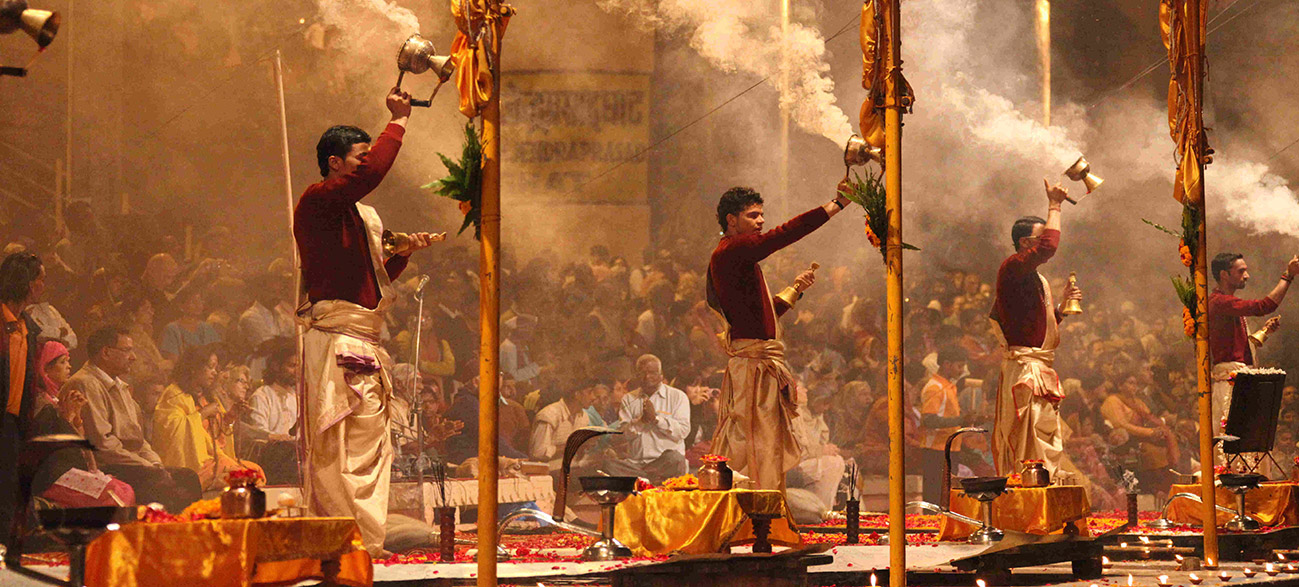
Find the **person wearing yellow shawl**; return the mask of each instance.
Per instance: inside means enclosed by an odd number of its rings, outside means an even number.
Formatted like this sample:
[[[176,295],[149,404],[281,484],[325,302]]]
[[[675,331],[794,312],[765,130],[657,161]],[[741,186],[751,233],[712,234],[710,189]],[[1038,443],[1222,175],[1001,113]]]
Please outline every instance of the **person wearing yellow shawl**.
[[[232,470],[250,468],[262,473],[260,465],[246,461],[241,461],[218,445],[204,424],[206,419],[223,417],[219,403],[212,402],[199,409],[199,398],[207,394],[216,383],[219,363],[216,352],[208,347],[196,347],[184,350],[173,371],[173,383],[165,389],[154,411],[151,443],[156,449],[164,465],[170,467],[184,467],[196,472],[205,491],[214,489],[224,482],[224,474]]]

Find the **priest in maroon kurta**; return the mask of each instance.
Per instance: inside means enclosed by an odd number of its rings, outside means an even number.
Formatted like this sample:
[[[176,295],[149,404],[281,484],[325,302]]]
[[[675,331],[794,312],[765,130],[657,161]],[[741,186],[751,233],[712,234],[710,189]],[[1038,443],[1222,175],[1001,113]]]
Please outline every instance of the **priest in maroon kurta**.
[[[1299,257],[1293,257],[1271,291],[1264,298],[1251,300],[1239,298],[1236,294],[1245,287],[1250,277],[1248,265],[1242,255],[1237,253],[1220,253],[1210,262],[1210,269],[1216,280],[1216,286],[1207,299],[1208,340],[1212,366],[1211,411],[1214,430],[1221,433],[1230,405],[1233,392],[1232,374],[1256,363],[1253,349],[1248,336],[1246,317],[1266,315],[1276,311],[1284,298],[1295,275],[1299,275]],[[1226,463],[1221,444],[1215,444],[1215,459],[1218,465]],[[1264,325],[1268,332],[1276,330],[1280,318],[1274,317]]]
[[[994,463],[999,475],[1015,473],[1022,460],[1042,460],[1053,475],[1063,462],[1063,440],[1059,427],[1059,402],[1062,398],[1061,384],[1052,364],[1058,340],[1057,324],[1063,315],[1054,306],[1048,283],[1037,270],[1055,254],[1060,241],[1061,207],[1067,193],[1063,187],[1046,185],[1046,193],[1049,204],[1047,218],[1023,217],[1012,226],[1011,236],[1016,250],[999,268],[992,317],[999,325],[1004,341],[1004,355],[997,395],[992,444]],[[1081,292],[1071,284],[1064,292],[1066,299],[1081,299]]]
[[[800,451],[790,426],[796,411],[793,377],[784,359],[784,345],[779,340],[778,317],[792,307],[784,298],[796,301],[815,280],[811,269],[800,274],[785,294],[773,299],[758,262],[816,230],[850,201],[840,193],[824,206],[816,207],[767,232],[763,232],[763,200],[755,190],[737,187],[727,191],[718,202],[717,219],[724,233],[709,262],[707,289],[709,305],[724,317],[728,325],[724,343],[729,357],[722,386],[719,421],[711,447],[714,453],[729,458],[731,467],[752,479],[758,488],[784,490],[785,473],[799,463]],[[847,189],[842,182],[838,190]]]
[[[307,329],[302,337],[303,357],[299,413],[305,448],[303,463],[304,496],[313,515],[353,517],[360,528],[364,545],[373,556],[383,556],[392,454],[389,431],[390,359],[379,343],[379,333],[391,295],[391,283],[408,263],[408,255],[441,237],[417,232],[405,249],[383,260],[382,223],[374,209],[360,201],[375,190],[395,161],[410,112],[410,96],[394,87],[386,99],[393,119],[375,141],[357,127],[335,126],[324,132],[317,146],[317,158],[323,180],[307,188],[294,210],[294,235],[300,253],[304,299],[299,299],[298,320]]]

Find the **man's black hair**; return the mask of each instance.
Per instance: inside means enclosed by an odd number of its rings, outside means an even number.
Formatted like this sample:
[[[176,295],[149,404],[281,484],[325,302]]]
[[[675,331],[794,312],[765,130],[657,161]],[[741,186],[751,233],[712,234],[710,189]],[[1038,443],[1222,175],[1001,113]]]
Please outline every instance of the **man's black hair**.
[[[27,300],[31,292],[31,284],[40,277],[42,263],[36,255],[29,252],[16,252],[7,256],[0,265],[0,302],[17,304]]]
[[[1243,259],[1243,254],[1237,253],[1230,253],[1224,252],[1216,255],[1211,261],[1210,266],[1213,278],[1216,280],[1220,279],[1221,272],[1225,271],[1229,271],[1236,260]]]
[[[964,348],[955,344],[948,344],[939,348],[937,352],[937,361],[939,365],[944,365],[968,361],[968,353]]]
[[[295,372],[286,371],[285,367],[297,353],[296,347],[291,339],[287,337],[278,337],[267,341],[272,343],[269,348],[264,371],[264,378],[268,384],[292,385],[295,381],[297,376]]]
[[[733,214],[740,214],[750,206],[764,204],[763,199],[759,193],[751,188],[743,187],[733,187],[725,192],[719,200],[717,207],[717,219],[723,233],[728,229],[727,216]]]
[[[103,349],[115,346],[121,336],[129,336],[129,331],[119,326],[110,325],[102,327],[91,334],[88,338],[86,344],[86,349],[91,360],[97,359],[99,354]]]
[[[345,158],[354,144],[371,142],[371,137],[363,130],[354,126],[342,125],[335,125],[323,133],[316,147],[318,164],[322,177],[328,176],[330,170],[329,165],[329,157],[334,156]]]
[[[1026,216],[1018,219],[1012,226],[1011,234],[1012,244],[1018,251],[1019,240],[1024,237],[1028,237],[1032,236],[1034,226],[1038,224],[1046,224],[1045,220],[1036,216]]]

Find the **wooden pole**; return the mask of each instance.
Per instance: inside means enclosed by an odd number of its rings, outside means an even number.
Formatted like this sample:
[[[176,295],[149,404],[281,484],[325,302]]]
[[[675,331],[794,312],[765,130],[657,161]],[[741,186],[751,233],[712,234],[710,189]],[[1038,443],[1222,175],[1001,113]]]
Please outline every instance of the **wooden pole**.
[[[780,116],[780,148],[779,187],[780,201],[785,208],[789,208],[790,168],[790,108],[787,101],[790,78],[790,67],[787,41],[789,37],[790,17],[790,0],[779,0],[780,4],[782,41],[780,72],[780,91],[778,96]],[[782,218],[789,214],[781,214]]]
[[[67,5],[62,28],[62,37],[67,49],[67,69],[66,73],[67,81],[65,127],[65,154],[62,169],[64,175],[63,186],[63,203],[64,207],[69,202],[73,192],[72,170],[73,135],[73,108],[74,90],[72,30],[75,26],[73,15],[74,0],[69,0]],[[62,223],[62,217],[58,220]]]
[[[281,52],[277,48],[275,52],[274,73],[276,82],[281,131],[282,160],[286,209],[287,214],[286,218],[294,278],[293,300],[295,312],[306,301],[302,289],[302,275],[298,251],[293,230],[295,199],[292,183],[285,94],[284,90]],[[300,361],[298,372],[298,405],[300,417],[297,426],[299,430],[297,445],[297,455],[305,470],[309,442],[307,426],[302,426],[306,412],[306,396],[303,384],[305,380],[305,365]],[[302,328],[294,327],[294,339],[297,356],[302,358],[303,352]],[[310,503],[310,496],[305,496],[305,502]]]
[[[1205,561],[1220,562],[1217,538],[1215,503],[1211,496],[1215,496],[1213,438],[1216,423],[1212,419],[1212,395],[1211,362],[1208,337],[1207,302],[1208,291],[1207,268],[1207,234],[1204,167],[1204,134],[1195,138],[1201,158],[1196,162],[1200,175],[1195,194],[1186,194],[1187,199],[1200,202],[1199,206],[1194,207],[1198,236],[1196,244],[1194,277],[1197,313],[1195,338],[1200,435],[1199,443],[1201,466],[1201,494],[1204,498],[1202,512]],[[1190,44],[1190,91],[1194,100],[1192,114],[1198,122],[1194,126],[1198,132],[1203,126],[1203,54],[1205,42],[1201,19],[1201,0],[1186,0],[1188,8],[1186,26],[1193,40]]]
[[[497,508],[498,493],[499,317],[500,224],[501,220],[500,197],[500,144],[501,38],[493,36],[492,41],[484,43],[484,50],[494,53],[493,89],[483,114],[483,160],[480,259],[480,320],[479,451],[479,496],[477,532],[478,545],[478,587],[497,587]],[[488,2],[488,10],[499,10],[498,2]]]
[[[1035,26],[1037,41],[1037,48],[1041,73],[1041,96],[1043,112],[1042,122],[1044,126],[1050,126],[1051,114],[1051,46],[1050,15],[1051,11],[1050,0],[1036,0],[1036,11]]]
[[[889,45],[886,52],[887,77],[885,164],[886,209],[888,216],[888,233],[886,241],[888,358],[887,369],[888,386],[889,460],[889,517],[890,587],[906,586],[905,475],[905,442],[904,411],[906,403],[903,386],[903,269],[902,246],[901,151],[901,124],[902,110],[900,91],[901,78],[900,33],[900,0],[887,0],[890,5],[888,29]]]

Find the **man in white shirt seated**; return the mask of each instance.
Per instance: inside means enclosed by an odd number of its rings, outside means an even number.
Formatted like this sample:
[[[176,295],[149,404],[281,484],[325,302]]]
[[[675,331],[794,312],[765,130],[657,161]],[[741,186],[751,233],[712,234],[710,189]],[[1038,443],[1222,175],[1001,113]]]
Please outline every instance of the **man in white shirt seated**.
[[[665,479],[685,474],[687,470],[684,441],[690,430],[690,403],[686,393],[664,383],[661,362],[655,355],[646,354],[637,359],[636,368],[641,387],[634,393],[629,393],[623,397],[619,411],[619,427],[623,431],[627,445],[627,457],[607,463],[602,468],[611,475],[644,477],[656,484],[662,483]]]
[[[529,446],[529,455],[533,460],[547,462],[553,476],[560,470],[566,443],[573,430],[591,425],[585,409],[591,406],[594,394],[595,381],[579,381],[575,390],[569,392],[561,399],[546,406],[536,414]]]
[[[250,458],[262,466],[269,485],[294,484],[300,482],[294,427],[298,419],[297,374],[300,364],[300,357],[292,344],[282,344],[273,348],[268,356],[264,376],[264,385],[251,394],[248,401],[249,410],[239,427],[244,446],[261,446],[260,450]]]
[[[801,461],[786,474],[787,489],[805,489],[815,495],[818,502],[815,514],[824,514],[833,508],[836,492],[844,475],[846,465],[838,447],[829,441],[831,433],[823,415],[833,404],[833,394],[823,390],[811,392],[800,382],[797,387],[798,415],[793,421],[792,431],[801,448]]]

